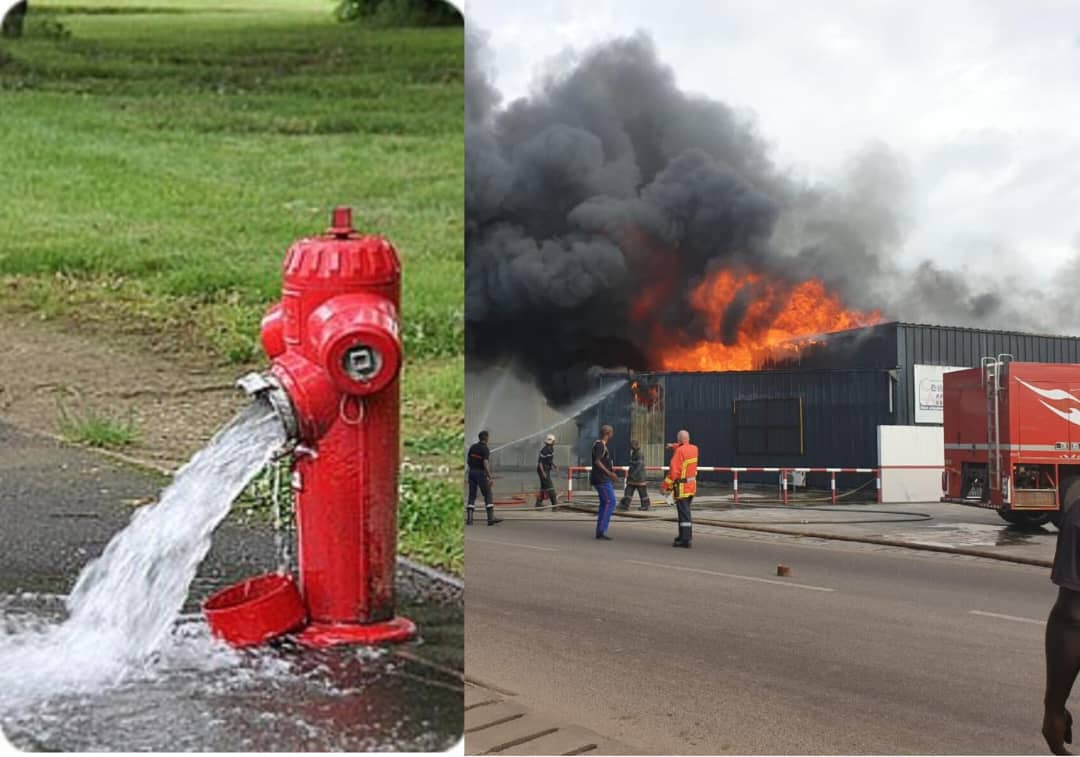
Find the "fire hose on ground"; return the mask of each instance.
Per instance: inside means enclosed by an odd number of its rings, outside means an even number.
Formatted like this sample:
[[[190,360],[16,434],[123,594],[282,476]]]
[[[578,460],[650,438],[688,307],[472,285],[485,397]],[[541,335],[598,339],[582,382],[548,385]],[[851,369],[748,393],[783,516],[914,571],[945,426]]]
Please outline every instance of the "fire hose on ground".
[[[932,520],[933,516],[926,513],[845,507],[811,507],[797,507],[798,512],[837,512],[898,517],[833,520],[776,520],[758,521],[746,520],[730,521],[711,519],[701,525],[729,526],[736,527],[744,525],[862,525],[882,523],[898,523],[921,522]],[[629,517],[631,521],[650,522],[666,522],[674,519],[665,517],[651,517],[646,514],[659,509],[674,507],[666,505],[652,505],[647,511],[614,510],[613,516]],[[574,512],[595,513],[595,507],[574,503],[527,508],[526,512],[538,513],[559,508]],[[796,509],[789,505],[775,504],[741,504],[729,510],[789,510]],[[569,518],[546,518],[551,521],[590,522],[591,518],[577,517]],[[516,517],[501,513],[500,518],[504,520],[529,521],[532,517]],[[524,498],[516,498],[524,503]],[[720,510],[712,509],[714,513]]]
[[[717,508],[715,504],[732,502],[727,496],[707,495],[694,498],[694,508],[700,513],[703,509],[714,512],[741,510],[796,510],[800,512],[837,512],[898,517],[833,520],[795,520],[789,521],[767,520],[759,523],[771,525],[863,525],[881,523],[896,523],[921,522],[934,519],[931,514],[869,508],[802,506],[803,502],[828,502],[851,497],[868,487],[871,482],[867,482],[852,490],[835,495],[835,499],[829,498],[800,499],[786,503],[780,500],[757,500],[753,503],[733,502],[733,507]],[[528,508],[528,512],[539,513],[563,508],[579,512],[595,512],[595,507],[576,504],[572,501],[571,490],[563,493],[566,504],[529,506],[528,499],[538,497],[540,492],[524,492],[492,500],[496,508]],[[634,514],[627,510],[617,508],[612,515],[621,516],[630,515],[631,520],[644,522],[669,520],[662,518],[650,518],[643,513],[675,507],[665,502],[651,505],[648,511],[637,510]],[[707,525],[753,525],[760,522],[747,520],[731,521],[719,521],[711,518]],[[573,522],[586,522],[588,518],[548,518],[554,520]],[[531,520],[531,518],[509,516],[504,513],[500,516],[504,520]]]

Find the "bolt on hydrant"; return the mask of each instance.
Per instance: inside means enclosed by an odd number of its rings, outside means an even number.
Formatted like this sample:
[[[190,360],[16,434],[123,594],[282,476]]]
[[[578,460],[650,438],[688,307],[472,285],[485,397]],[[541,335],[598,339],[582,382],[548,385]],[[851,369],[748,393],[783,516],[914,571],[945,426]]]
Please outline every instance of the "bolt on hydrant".
[[[210,596],[203,608],[214,633],[237,646],[255,644],[291,631],[300,642],[312,646],[403,641],[416,635],[414,623],[395,614],[395,583],[399,450],[399,372],[402,360],[398,315],[401,278],[400,261],[391,243],[378,236],[359,235],[353,230],[350,208],[335,208],[327,234],[298,241],[289,249],[284,262],[282,297],[262,320],[261,342],[271,364],[269,372],[249,374],[237,383],[248,395],[268,399],[282,420],[293,446],[292,486],[297,524],[298,586],[291,576],[272,574],[248,580]]]

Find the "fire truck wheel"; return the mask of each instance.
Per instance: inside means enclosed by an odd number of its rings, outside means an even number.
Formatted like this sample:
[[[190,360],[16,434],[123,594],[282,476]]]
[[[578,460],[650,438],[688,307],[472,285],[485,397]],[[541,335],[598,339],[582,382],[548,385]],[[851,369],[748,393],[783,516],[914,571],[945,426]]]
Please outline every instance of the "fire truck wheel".
[[[1013,525],[1023,528],[1038,528],[1051,521],[1052,516],[1057,514],[1044,511],[1040,512],[1021,512],[1001,509],[997,511],[1004,520]]]
[[[1064,479],[1061,485],[1061,509],[1052,513],[1051,518],[1054,524],[1060,528],[1066,514],[1069,510],[1080,498],[1080,476],[1072,476]]]

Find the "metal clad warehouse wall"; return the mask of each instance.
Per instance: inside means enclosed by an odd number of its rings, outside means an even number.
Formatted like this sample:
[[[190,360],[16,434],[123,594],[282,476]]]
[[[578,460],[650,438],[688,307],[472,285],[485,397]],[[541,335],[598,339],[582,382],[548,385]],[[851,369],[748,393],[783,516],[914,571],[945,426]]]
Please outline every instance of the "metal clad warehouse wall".
[[[876,426],[893,422],[889,407],[889,373],[879,369],[785,371],[664,374],[666,382],[666,411],[665,434],[671,440],[682,427],[689,430],[695,443],[701,448],[701,464],[725,466],[787,466],[810,467],[841,466],[862,467],[876,465]],[[736,400],[783,399],[801,398],[802,404],[804,455],[740,455],[736,452],[733,408]]]
[[[897,328],[897,364],[901,369],[898,376],[898,410],[895,423],[902,425],[914,424],[914,391],[913,366],[917,364],[978,367],[982,357],[1007,353],[1013,355],[1015,360],[1027,362],[1080,363],[1080,337],[1048,336],[996,331],[987,331],[955,327],[900,323],[887,325]]]

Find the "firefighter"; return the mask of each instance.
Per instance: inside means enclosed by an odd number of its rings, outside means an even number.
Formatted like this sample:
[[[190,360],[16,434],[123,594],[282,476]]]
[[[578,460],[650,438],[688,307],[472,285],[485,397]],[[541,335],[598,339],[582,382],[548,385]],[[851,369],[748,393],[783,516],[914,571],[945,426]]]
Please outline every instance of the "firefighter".
[[[673,543],[673,547],[690,548],[692,537],[691,504],[696,491],[696,476],[699,452],[697,446],[691,444],[689,432],[681,429],[677,435],[677,442],[668,446],[674,450],[668,472],[662,484],[662,492],[673,492],[678,516],[678,535]]]
[[[535,503],[535,507],[539,508],[543,506],[544,499],[549,497],[554,510],[557,506],[557,495],[551,479],[551,472],[558,467],[554,461],[554,445],[557,438],[549,433],[544,440],[544,445],[540,451],[537,464],[537,471],[540,481],[540,488]]]
[[[592,467],[590,475],[590,484],[594,486],[599,496],[598,518],[596,527],[595,538],[601,540],[612,540],[606,534],[612,513],[616,505],[613,482],[617,480],[617,476],[613,469],[611,456],[608,447],[608,443],[613,435],[613,428],[606,424],[601,426],[600,437],[594,443],[592,451]]]
[[[628,511],[635,492],[639,494],[640,502],[639,510],[648,511],[651,504],[647,486],[645,462],[640,447],[639,440],[631,440],[629,462],[626,483],[624,493],[618,508],[621,511]]]
[[[1046,679],[1042,733],[1050,750],[1055,754],[1070,754],[1064,744],[1072,742],[1072,716],[1065,707],[1080,668],[1080,505],[1073,505],[1066,513],[1058,533],[1051,577],[1052,582],[1058,586],[1058,596],[1046,622],[1045,637]]]
[[[469,484],[466,524],[472,526],[477,491],[482,492],[484,498],[487,516],[487,525],[491,526],[503,521],[494,517],[494,504],[491,489],[492,475],[490,467],[490,451],[488,447],[489,432],[481,431],[478,436],[478,441],[469,448],[467,457]]]

